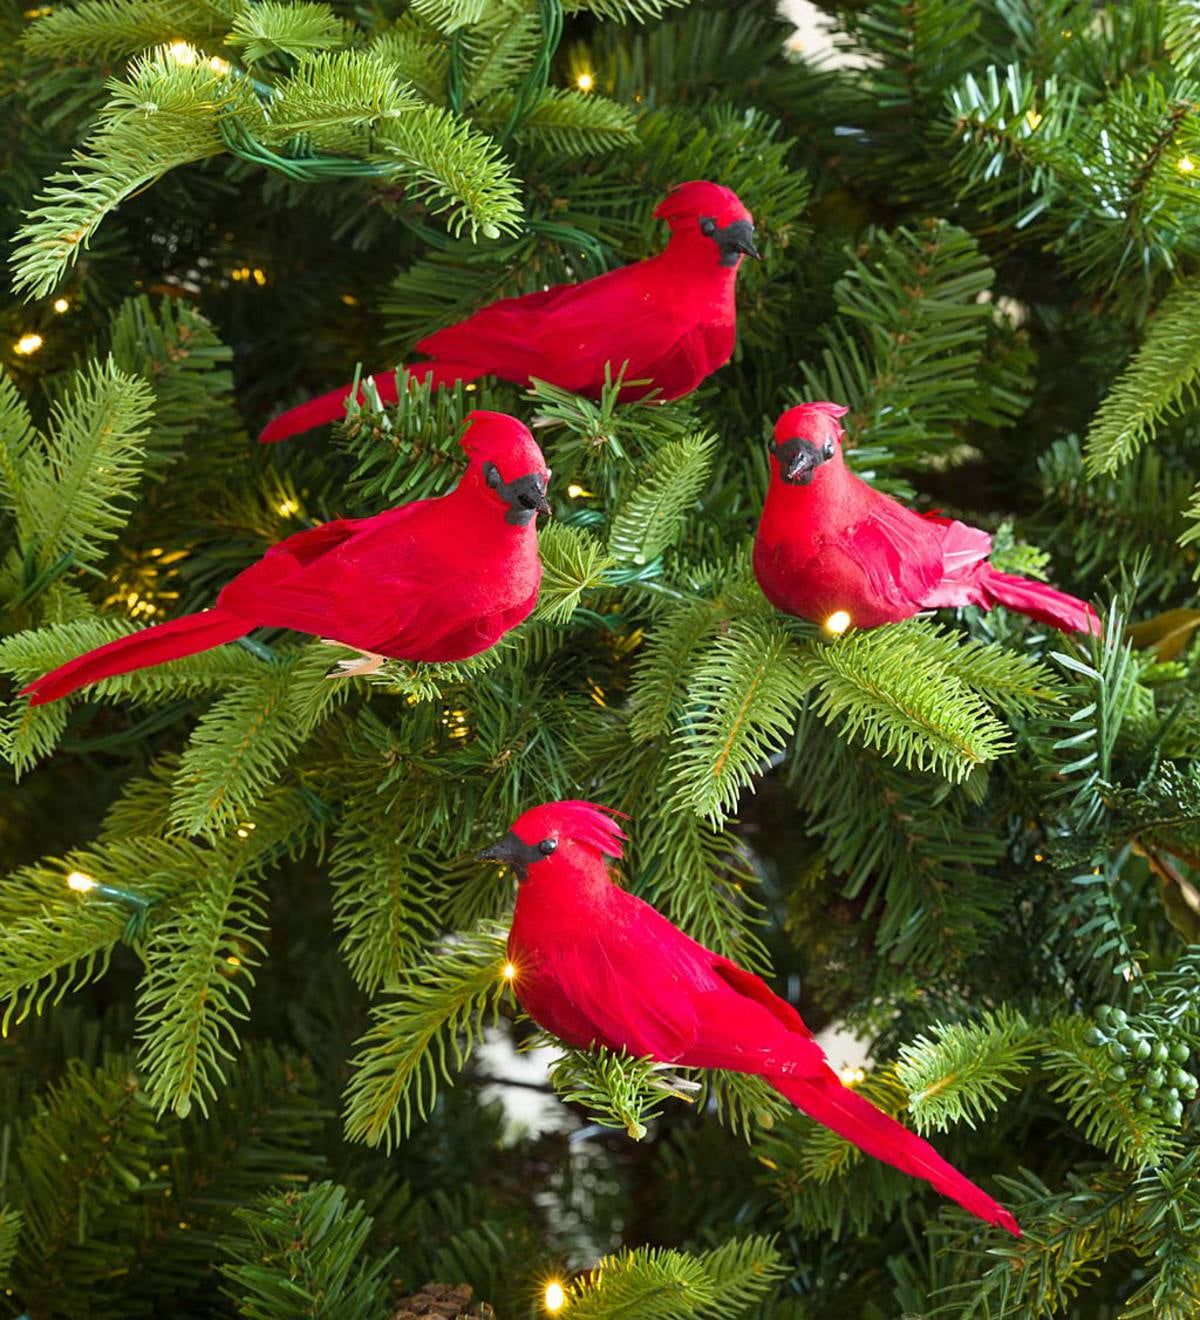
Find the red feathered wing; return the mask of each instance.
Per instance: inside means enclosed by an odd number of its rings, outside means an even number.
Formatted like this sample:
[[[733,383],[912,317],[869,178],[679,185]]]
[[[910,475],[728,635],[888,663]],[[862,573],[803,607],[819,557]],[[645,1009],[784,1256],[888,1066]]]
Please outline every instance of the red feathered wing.
[[[656,269],[653,259],[620,268],[576,285],[564,285],[488,305],[459,324],[437,331],[421,340],[416,347],[436,362],[454,361],[523,385],[534,376],[574,392],[595,392],[603,381],[606,364],[615,378],[628,360],[627,380],[653,375],[655,364],[677,352],[693,322],[672,317],[667,300],[655,289]]]
[[[797,1012],[759,979],[689,938],[652,907],[614,887],[601,917],[586,930],[558,940],[526,975],[521,972],[521,900],[509,950],[518,968],[516,986],[522,1004],[541,1025],[577,1047],[597,1044],[683,1066],[728,1069],[760,1075],[792,1103],[869,1154],[924,1180],[977,1216],[1020,1235],[1013,1216],[940,1156],[927,1142],[842,1085]]]

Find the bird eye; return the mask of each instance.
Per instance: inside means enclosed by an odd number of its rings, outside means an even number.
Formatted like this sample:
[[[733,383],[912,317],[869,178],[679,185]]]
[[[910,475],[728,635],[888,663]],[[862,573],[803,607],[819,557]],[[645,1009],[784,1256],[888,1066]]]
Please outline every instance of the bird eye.
[[[832,459],[834,452],[834,445],[832,440],[827,440],[824,445],[823,454],[826,459]]]
[[[482,471],[488,486],[494,489],[498,488],[501,484],[502,478],[495,464],[489,462],[484,465]]]
[[[558,841],[552,838],[548,838],[541,841],[537,846],[540,853],[544,856],[548,856],[557,850],[558,845]]]
[[[716,230],[716,221],[712,218],[704,218],[700,220],[700,229],[703,234],[710,237],[714,235]]]

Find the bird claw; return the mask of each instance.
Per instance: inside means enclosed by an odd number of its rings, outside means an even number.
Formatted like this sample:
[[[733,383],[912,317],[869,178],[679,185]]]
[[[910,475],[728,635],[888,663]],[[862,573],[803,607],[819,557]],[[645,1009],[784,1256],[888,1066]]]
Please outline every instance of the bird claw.
[[[356,656],[340,660],[325,675],[326,679],[342,678],[367,675],[377,672],[385,662],[387,657],[368,652],[364,652]],[[334,639],[321,638],[323,644],[340,646],[345,645]]]
[[[648,1080],[652,1088],[664,1091],[682,1100],[690,1102],[690,1097],[687,1093],[695,1093],[701,1089],[701,1083],[673,1074],[668,1074]]]

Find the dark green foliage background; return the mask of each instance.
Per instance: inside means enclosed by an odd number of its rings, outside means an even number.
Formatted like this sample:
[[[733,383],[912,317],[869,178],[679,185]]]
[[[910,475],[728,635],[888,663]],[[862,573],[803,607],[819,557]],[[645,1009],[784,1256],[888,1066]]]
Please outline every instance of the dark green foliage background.
[[[1193,1089],[1149,1092],[1141,1042],[1186,1072],[1200,1043],[1200,675],[1195,644],[1196,376],[1200,368],[1200,14],[1191,0],[880,0],[824,5],[858,62],[836,71],[806,63],[771,3],[570,3],[548,73],[553,88],[593,73],[594,102],[542,100],[504,137],[557,3],[350,0],[314,8],[349,25],[314,45],[380,53],[392,77],[500,139],[502,233],[455,233],[406,176],[300,183],[223,154],[181,167],[122,202],[53,290],[0,299],[4,751],[13,768],[0,818],[0,1005],[8,1012],[0,1059],[0,1310],[32,1316],[381,1316],[427,1281],[467,1282],[505,1318],[538,1314],[541,1285],[622,1248],[660,1247],[579,1276],[568,1316],[1185,1317],[1200,1313],[1200,1180]],[[872,1041],[868,1091],[1013,1208],[1027,1233],[1015,1243],[727,1077],[689,1106],[664,1095],[635,1061],[570,1058],[553,1080],[589,1131],[510,1140],[476,1057],[438,1087],[429,1050],[407,1058],[437,1097],[409,1128],[385,1091],[420,1000],[466,1047],[497,1000],[493,927],[448,950],[442,935],[507,917],[512,889],[469,859],[529,804],[591,796],[634,814],[627,882],[700,938],[764,971],[815,1028],[842,1021]],[[30,719],[17,686],[130,625],[205,607],[229,577],[291,531],[444,491],[456,476],[461,418],[476,405],[535,418],[556,479],[541,610],[512,640],[469,665],[326,683],[331,649],[282,633],[114,682]],[[490,300],[638,260],[663,241],[651,209],[670,185],[700,176],[733,186],[754,212],[765,261],[740,273],[738,352],[695,396],[668,407],[623,407],[491,384],[364,413],[328,434],[260,450],[251,438],[273,413],[367,369],[395,366],[420,336]],[[1015,616],[967,610],[833,642],[765,605],[747,569],[774,416],[802,397],[846,401],[852,465],[869,481],[992,530],[999,562],[1098,601],[1105,640],[1064,639]],[[235,62],[251,50],[221,39],[244,4],[103,3],[38,16],[24,0],[0,10],[0,230],[15,235],[42,182],[84,139],[129,56],[179,36]],[[305,63],[286,42],[257,58],[255,76],[277,84]],[[67,890],[74,869],[137,895],[142,922],[121,898]],[[1095,1010],[1106,1001],[1127,1014],[1127,1041],[1101,1039]],[[72,526],[46,532],[64,489],[74,490]],[[532,1034],[505,995],[497,1010],[516,1040]],[[109,443],[128,478],[98,465]]]

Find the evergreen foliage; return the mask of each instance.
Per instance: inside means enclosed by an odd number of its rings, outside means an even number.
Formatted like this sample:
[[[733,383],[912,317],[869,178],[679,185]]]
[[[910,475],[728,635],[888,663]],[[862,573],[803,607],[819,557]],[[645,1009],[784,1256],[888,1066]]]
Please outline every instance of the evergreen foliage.
[[[14,1316],[392,1316],[427,1283],[468,1287],[503,1320],[541,1314],[547,1281],[561,1280],[567,1317],[1190,1317],[1200,1311],[1200,655],[1196,280],[1200,277],[1200,10],[1192,0],[860,0],[822,4],[850,61],[821,66],[793,48],[770,0],[82,1],[0,14],[1,212],[13,245],[0,321],[0,750],[13,775],[0,822],[0,1277]],[[629,813],[620,881],[700,940],[766,977],[818,1031],[834,1024],[865,1042],[846,1079],[1012,1208],[1025,1236],[1007,1240],[796,1112],[760,1079],[562,1047],[523,1018],[505,966],[513,883],[472,858],[531,804],[588,797]],[[475,407],[508,410],[531,424],[553,471],[537,612],[498,647],[459,665],[388,664],[367,678],[327,679],[343,649],[274,629],[32,709],[17,690],[55,665],[139,627],[210,606],[224,583],[287,534],[445,492],[458,477],[464,418]],[[395,407],[373,388],[427,334],[495,299],[597,275],[660,249],[659,198],[691,177],[731,186],[753,211],[764,261],[740,270],[735,359],[687,399],[619,403],[620,361],[599,400],[484,380],[438,392],[401,374]],[[772,610],[755,585],[748,552],[769,473],[765,441],[784,406],[822,396],[848,404],[846,462],[868,482],[993,533],[993,562],[1097,601],[1103,635],[1073,639],[1006,611],[966,609],[839,637]],[[259,451],[250,438],[271,414],[358,373],[366,388],[333,433]],[[532,1082],[516,1086],[512,1044],[558,1051]]]

